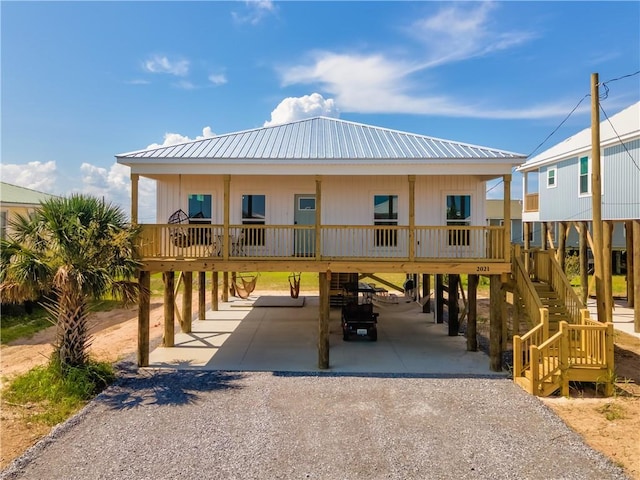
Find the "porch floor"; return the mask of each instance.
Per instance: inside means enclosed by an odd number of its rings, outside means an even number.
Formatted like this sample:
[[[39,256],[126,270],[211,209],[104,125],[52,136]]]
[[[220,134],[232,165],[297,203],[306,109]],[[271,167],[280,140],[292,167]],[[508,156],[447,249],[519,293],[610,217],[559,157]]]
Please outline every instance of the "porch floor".
[[[151,352],[149,368],[243,371],[324,372],[317,367],[318,296],[305,296],[304,307],[255,307],[251,304],[260,296],[253,296],[248,300],[234,300],[227,303],[221,302],[219,312],[207,311],[205,320],[194,320],[191,334],[176,333],[175,346],[170,348],[159,347]],[[505,376],[489,370],[489,357],[481,352],[466,352],[466,337],[448,337],[446,324],[435,324],[433,314],[423,314],[418,304],[402,304],[378,308],[378,342],[355,338],[348,342],[343,341],[340,323],[340,308],[330,308],[330,373],[404,374],[442,376]]]

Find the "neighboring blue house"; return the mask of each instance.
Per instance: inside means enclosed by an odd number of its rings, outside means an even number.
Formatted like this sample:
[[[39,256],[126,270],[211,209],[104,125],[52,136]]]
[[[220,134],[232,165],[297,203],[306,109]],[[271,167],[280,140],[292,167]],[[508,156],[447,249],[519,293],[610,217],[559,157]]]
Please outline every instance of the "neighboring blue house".
[[[556,249],[560,244],[561,232],[567,231],[565,248],[569,250],[578,248],[579,236],[577,229],[579,222],[592,222],[591,175],[592,171],[591,128],[587,128],[530,159],[517,169],[523,174],[523,230],[529,234],[529,243],[525,237],[525,245],[547,247],[549,243],[538,243],[542,238],[541,232],[547,232],[546,239],[551,241]],[[601,143],[602,221],[612,221],[612,264],[614,273],[626,272],[627,228],[631,226],[631,221],[640,219],[640,101],[608,118],[601,115],[600,131]]]

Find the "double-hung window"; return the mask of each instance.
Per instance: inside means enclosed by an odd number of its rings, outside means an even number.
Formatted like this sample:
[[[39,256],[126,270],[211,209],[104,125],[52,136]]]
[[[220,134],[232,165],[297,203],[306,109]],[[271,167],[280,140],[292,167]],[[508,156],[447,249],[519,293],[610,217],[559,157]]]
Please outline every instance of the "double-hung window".
[[[547,171],[547,188],[553,188],[557,187],[557,167],[549,167]]]
[[[393,227],[397,227],[398,223],[398,195],[374,195],[374,225]],[[375,230],[375,247],[397,247],[397,228],[381,228]]]
[[[242,225],[264,225],[266,215],[266,199],[265,195],[242,195]],[[246,228],[244,231],[244,244],[250,246],[265,246],[265,231],[261,228]]]
[[[589,195],[591,192],[590,184],[591,168],[591,163],[589,157],[580,157],[579,162],[579,195]]]
[[[447,226],[457,226],[455,227],[468,226],[471,224],[471,195],[446,195],[446,222]],[[448,246],[470,246],[470,231],[467,229],[450,229],[448,233]]]

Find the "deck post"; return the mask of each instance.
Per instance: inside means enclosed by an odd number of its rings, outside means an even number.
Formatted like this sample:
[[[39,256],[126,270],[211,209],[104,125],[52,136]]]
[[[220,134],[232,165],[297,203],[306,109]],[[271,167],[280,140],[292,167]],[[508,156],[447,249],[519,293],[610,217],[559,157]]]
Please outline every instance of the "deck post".
[[[502,323],[504,320],[502,317],[503,310],[502,305],[506,300],[504,297],[505,290],[503,289],[500,275],[490,275],[490,369],[498,372],[502,370]]]
[[[415,185],[416,175],[408,175],[409,187],[409,247],[408,251],[409,257],[409,261],[412,262],[415,260]]]
[[[174,324],[175,320],[175,295],[174,291],[175,277],[175,272],[171,271],[163,272],[164,288],[164,326],[163,347],[173,347],[175,342],[175,328]]]
[[[145,367],[149,365],[149,352],[150,320],[150,271],[140,271],[138,275],[139,290],[138,309],[138,342],[137,361],[139,367]]]
[[[329,296],[331,272],[327,272],[319,272],[319,293],[320,297],[319,306],[319,324],[318,347],[318,368],[323,369],[329,369],[329,315],[330,313]]]
[[[319,174],[315,179],[316,199],[315,222],[315,256],[316,260],[321,260],[322,256],[322,232],[321,228],[322,220],[322,178]]]
[[[206,274],[203,270],[202,272],[198,272],[198,292],[199,296],[198,309],[198,320],[205,320],[206,304]]]
[[[605,310],[605,322],[612,322],[613,303],[612,280],[612,238],[614,225],[612,221],[607,220],[602,222],[602,245],[603,249],[602,253],[603,265],[603,277],[605,301],[604,300]]]
[[[431,278],[430,274],[422,274],[423,279],[422,282],[423,298],[426,299],[423,305],[423,313],[431,313],[431,295],[430,297],[431,289]]]
[[[192,329],[192,305],[193,297],[192,299],[193,289],[193,272],[189,271],[190,272],[183,272],[184,291],[182,299],[182,331],[185,333],[191,333]]]
[[[559,325],[559,330],[561,334],[560,340],[559,359],[561,390],[561,395],[564,397],[569,397],[569,367],[570,369],[569,360],[569,338],[568,323],[565,321],[561,321]]]
[[[223,271],[223,278],[222,297],[222,301],[224,302],[228,302],[229,300],[229,273],[225,271],[224,273]]]
[[[637,244],[634,244],[633,253],[634,288],[634,332],[640,333],[640,249]],[[640,241],[640,220],[633,220],[633,236],[636,241]]]
[[[504,209],[503,213],[504,225],[504,259],[505,263],[509,263],[511,261],[510,257],[511,253],[511,189],[512,174],[507,174],[503,176],[503,189]]]
[[[469,307],[467,323],[467,351],[477,351],[477,288],[479,277],[475,274],[468,274],[468,309]]]
[[[443,323],[444,306],[443,303],[443,293],[444,289],[443,284],[443,278],[442,274],[436,274],[435,296],[436,308],[436,323]]]
[[[138,194],[139,178],[139,174],[133,174],[132,172],[131,177],[131,224],[138,224]]]
[[[219,311],[219,275],[218,271],[212,271],[212,275],[211,306],[212,311]]]
[[[223,225],[222,248],[222,256],[225,261],[228,261],[230,249],[230,216],[230,175],[227,174],[223,176],[224,189],[223,198]]]
[[[449,274],[448,277],[449,280],[448,285],[448,336],[457,336],[459,332],[458,301],[458,289],[459,275],[455,274]]]
[[[634,307],[634,256],[633,254],[634,250],[633,221],[625,221],[626,245],[626,256],[627,272],[626,276],[627,296],[627,307],[632,308]]]
[[[531,229],[531,222],[524,222],[523,226],[524,232],[523,231],[524,237],[524,264],[525,270],[528,274],[530,271],[530,257],[529,255],[531,239],[530,241]]]
[[[585,306],[587,305],[589,285],[588,264],[588,255],[587,226],[587,222],[582,221],[575,224],[578,226],[579,238],[579,254],[580,270],[581,292],[580,298]]]

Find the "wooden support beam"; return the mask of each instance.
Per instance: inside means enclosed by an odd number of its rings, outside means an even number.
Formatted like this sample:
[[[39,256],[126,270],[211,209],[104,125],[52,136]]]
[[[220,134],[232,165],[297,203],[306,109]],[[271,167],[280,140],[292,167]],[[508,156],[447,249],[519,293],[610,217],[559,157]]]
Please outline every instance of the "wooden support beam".
[[[138,305],[138,338],[137,361],[139,367],[145,367],[149,365],[149,352],[150,322],[150,282],[151,272],[145,271],[140,271],[138,275],[139,292]]]
[[[193,300],[192,296],[193,292],[193,272],[183,272],[184,292],[182,298],[182,321],[181,328],[184,333],[191,333],[192,329],[192,304]]]
[[[603,233],[602,237],[603,247],[602,255],[603,265],[603,271],[604,297],[605,312],[606,318],[601,321],[612,322],[613,320],[613,303],[612,280],[612,241],[614,225],[612,221],[602,221]]]
[[[318,355],[318,368],[323,369],[329,369],[329,325],[330,301],[329,296],[331,272],[319,272],[319,312]]]
[[[223,278],[222,297],[222,301],[224,302],[228,302],[229,300],[229,275],[227,271],[223,272]]]
[[[502,334],[503,330],[502,325],[503,320],[502,315],[503,310],[502,305],[506,300],[504,297],[505,290],[502,289],[502,283],[499,275],[490,275],[490,369],[493,371],[502,371]]]
[[[627,272],[626,276],[627,296],[627,307],[632,308],[634,307],[634,254],[633,256],[634,248],[633,221],[625,221],[626,245],[626,256]],[[635,239],[639,241],[640,239]]]
[[[588,262],[588,252],[587,245],[588,233],[587,222],[576,222],[579,234],[579,254],[580,270],[581,292],[581,299],[584,305],[587,305],[589,287]]]
[[[468,276],[468,308],[467,331],[467,351],[477,351],[478,347],[477,336],[477,288],[479,280],[479,275],[472,274]]]
[[[175,295],[174,290],[175,274],[172,270],[167,272],[163,272],[164,288],[164,326],[163,347],[173,347],[175,342],[175,328],[174,324],[175,320]]]
[[[555,222],[551,222],[547,223],[545,221],[546,227],[547,243],[548,248],[556,250],[555,249],[554,236],[555,226]],[[550,226],[551,223],[551,228]]]
[[[633,249],[634,292],[634,332],[640,333],[640,249],[637,244],[634,244]],[[636,241],[640,240],[640,220],[633,220],[633,236]]]
[[[541,222],[541,250],[545,251],[546,249],[547,251],[548,237],[548,226],[547,222]]]
[[[408,175],[409,187],[409,261],[412,262],[415,260],[415,179],[416,179],[415,175]]]
[[[556,253],[556,258],[559,263],[562,271],[565,271],[566,253],[567,225],[567,222],[559,222],[559,228],[558,249]]]
[[[199,320],[204,320],[206,311],[206,272],[202,271],[198,273],[198,316]]]
[[[223,175],[224,192],[223,195],[223,227],[222,250],[222,256],[225,261],[229,260],[230,246],[230,227],[229,229],[230,221],[230,175]]]
[[[435,294],[436,308],[436,323],[443,323],[444,308],[443,295],[444,288],[443,285],[443,274],[436,274]]]
[[[511,248],[511,186],[512,174],[507,174],[503,176],[503,188],[504,208],[503,212],[504,224],[504,257],[506,262],[510,262]]]
[[[508,311],[507,307],[508,305],[506,297],[507,291],[507,284],[508,278],[504,278],[504,274],[501,279],[501,293],[500,293],[502,301],[500,303],[502,323],[501,346],[503,352],[507,350],[508,344],[509,336],[508,325],[509,327],[508,318]]]
[[[525,252],[524,261],[525,271],[530,273],[530,257],[529,253],[531,246],[530,247],[531,241],[531,228],[532,224],[530,222],[526,222],[523,224],[524,234],[524,248]]]
[[[219,311],[219,275],[218,271],[212,271],[212,275],[211,306],[212,311]]]
[[[448,277],[449,281],[448,286],[448,336],[457,336],[459,332],[459,320],[458,316],[459,312],[458,303],[458,289],[459,275],[451,274]]]
[[[426,299],[423,304],[423,313],[431,313],[431,274],[422,274],[423,279],[422,282],[423,298]]]
[[[322,218],[322,176],[317,175],[315,179],[315,188],[316,192],[315,195],[316,199],[315,204],[316,204],[315,217],[315,257],[318,261],[322,259],[322,236],[321,232]]]

